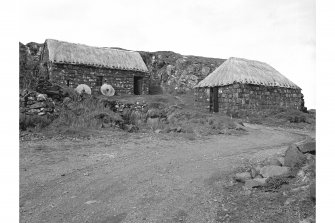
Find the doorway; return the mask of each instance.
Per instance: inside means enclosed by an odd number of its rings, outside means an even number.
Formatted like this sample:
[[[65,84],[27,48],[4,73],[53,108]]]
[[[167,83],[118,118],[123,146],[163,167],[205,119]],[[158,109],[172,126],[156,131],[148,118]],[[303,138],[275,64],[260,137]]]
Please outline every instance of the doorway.
[[[218,95],[218,87],[211,87],[210,90],[210,112],[219,112]]]
[[[143,81],[143,77],[134,76],[134,94],[137,95],[141,95],[142,93],[142,87]]]

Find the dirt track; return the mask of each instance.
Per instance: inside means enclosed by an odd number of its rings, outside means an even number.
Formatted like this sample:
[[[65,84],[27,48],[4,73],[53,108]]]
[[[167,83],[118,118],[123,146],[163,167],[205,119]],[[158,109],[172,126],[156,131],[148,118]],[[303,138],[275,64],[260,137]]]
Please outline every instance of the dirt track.
[[[20,146],[20,222],[170,222],[215,222],[215,215],[214,211],[217,204],[211,193],[213,184],[217,181],[224,180],[232,171],[250,160],[255,161],[271,154],[282,152],[289,143],[303,140],[305,136],[267,128],[250,126],[248,135],[240,136],[212,136],[208,139],[192,140],[157,134],[131,134],[116,132],[105,132],[99,137],[95,137],[90,140],[60,140],[52,139],[22,142]]]

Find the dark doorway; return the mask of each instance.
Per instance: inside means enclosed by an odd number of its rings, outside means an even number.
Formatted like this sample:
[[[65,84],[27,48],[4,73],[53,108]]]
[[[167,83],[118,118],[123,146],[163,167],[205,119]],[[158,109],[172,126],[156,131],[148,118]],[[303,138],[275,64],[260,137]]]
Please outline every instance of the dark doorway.
[[[100,87],[101,85],[102,87],[103,81],[103,76],[97,76],[96,82],[96,86]]]
[[[218,87],[211,87],[210,90],[210,111],[213,112],[219,112],[218,95]]]
[[[134,94],[137,95],[141,95],[142,93],[142,87],[143,81],[143,77],[139,77],[135,76],[134,79]]]

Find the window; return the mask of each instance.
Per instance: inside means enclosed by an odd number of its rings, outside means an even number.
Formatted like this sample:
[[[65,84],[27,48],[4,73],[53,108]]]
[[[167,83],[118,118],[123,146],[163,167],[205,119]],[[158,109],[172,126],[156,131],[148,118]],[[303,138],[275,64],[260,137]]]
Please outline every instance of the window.
[[[69,88],[70,85],[70,81],[68,80],[67,79],[66,84]]]
[[[98,76],[96,82],[96,86],[102,86],[103,82],[103,76]]]

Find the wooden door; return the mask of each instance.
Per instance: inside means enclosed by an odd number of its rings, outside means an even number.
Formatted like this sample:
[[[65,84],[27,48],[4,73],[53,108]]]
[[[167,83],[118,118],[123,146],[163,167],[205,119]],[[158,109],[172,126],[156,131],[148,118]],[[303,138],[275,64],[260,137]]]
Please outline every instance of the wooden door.
[[[213,102],[214,112],[219,112],[219,108],[218,97],[218,87],[214,87],[213,90]]]
[[[219,112],[218,94],[218,87],[211,87],[210,90],[210,111],[213,112]]]
[[[137,95],[141,95],[142,93],[142,87],[143,77],[139,77],[135,76],[134,79],[134,94]]]

